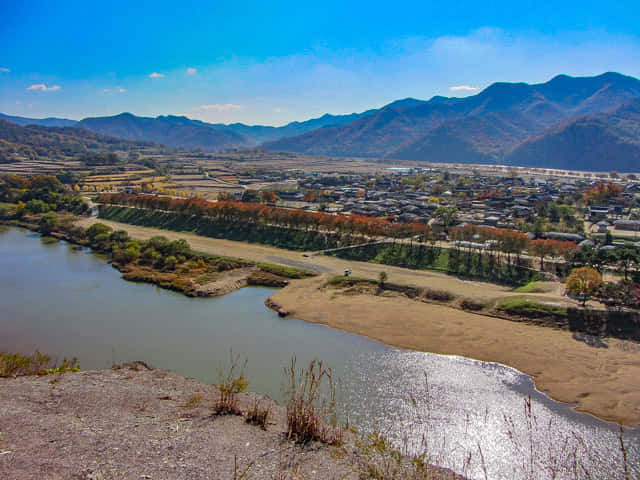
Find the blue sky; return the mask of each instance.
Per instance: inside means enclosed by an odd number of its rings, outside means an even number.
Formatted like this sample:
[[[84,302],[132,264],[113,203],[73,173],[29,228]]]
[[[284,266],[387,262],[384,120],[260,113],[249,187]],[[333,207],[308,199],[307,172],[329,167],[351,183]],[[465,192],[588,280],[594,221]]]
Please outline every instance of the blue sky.
[[[612,70],[640,77],[640,1],[601,2],[482,1],[379,2],[375,1],[273,2],[231,2],[175,0],[89,2],[85,1],[0,1],[0,112],[33,117],[54,116],[75,118],[131,112],[138,115],[181,114],[211,122],[279,125],[328,113],[349,113],[377,107],[406,96],[427,99],[434,95],[470,95],[496,81],[544,82],[556,74],[590,75]]]

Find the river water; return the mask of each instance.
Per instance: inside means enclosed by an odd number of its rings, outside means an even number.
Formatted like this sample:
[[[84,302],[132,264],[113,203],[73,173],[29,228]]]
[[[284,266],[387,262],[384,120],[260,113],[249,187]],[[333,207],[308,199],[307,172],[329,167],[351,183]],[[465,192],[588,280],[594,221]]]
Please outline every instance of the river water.
[[[63,242],[47,246],[33,232],[11,229],[0,234],[0,349],[27,352],[37,349],[58,356],[77,356],[83,369],[104,368],[116,362],[139,360],[214,384],[217,379],[217,367],[228,361],[230,346],[236,354],[248,358],[247,372],[250,388],[282,402],[283,370],[294,355],[301,366],[318,357],[340,378],[342,413],[360,431],[378,430],[413,448],[428,451],[431,461],[478,479],[533,479],[562,478],[624,479],[618,426],[572,410],[569,405],[556,402],[536,391],[530,377],[503,365],[458,357],[408,351],[391,347],[359,336],[288,318],[283,320],[262,304],[273,291],[265,288],[245,288],[217,299],[193,299],[149,285],[126,282],[109,264],[86,249],[78,250]],[[640,478],[640,430],[626,430],[623,437],[628,459],[629,478]],[[587,469],[590,477],[578,472]],[[525,406],[531,400],[530,414]]]

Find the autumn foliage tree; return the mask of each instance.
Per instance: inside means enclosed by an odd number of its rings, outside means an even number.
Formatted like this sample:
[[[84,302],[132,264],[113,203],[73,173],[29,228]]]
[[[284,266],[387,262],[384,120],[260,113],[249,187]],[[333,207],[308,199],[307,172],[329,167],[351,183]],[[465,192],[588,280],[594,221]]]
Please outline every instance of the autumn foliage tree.
[[[583,197],[586,203],[590,204],[593,203],[603,203],[620,195],[622,191],[622,187],[612,182],[599,181],[595,184],[587,188],[583,191]]]
[[[570,253],[578,249],[577,245],[575,243],[568,241],[562,241],[550,239],[538,239],[530,242],[529,251],[531,254],[540,258],[540,269],[543,270],[544,264],[544,258],[548,256],[559,256],[566,257]]]
[[[602,276],[598,271],[590,267],[582,267],[580,268],[573,269],[567,280],[566,287],[567,291],[581,300],[584,307],[588,298],[597,293],[603,281]]]
[[[262,191],[261,194],[261,198],[263,203],[274,203],[276,202],[278,197],[277,196],[273,191]]]

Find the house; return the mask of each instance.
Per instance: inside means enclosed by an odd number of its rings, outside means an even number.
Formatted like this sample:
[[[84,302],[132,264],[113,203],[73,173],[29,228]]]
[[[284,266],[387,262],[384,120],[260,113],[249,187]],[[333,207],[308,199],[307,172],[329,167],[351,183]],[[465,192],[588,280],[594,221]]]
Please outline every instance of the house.
[[[640,221],[634,220],[617,220],[614,222],[614,226],[616,229],[634,231],[640,231]]]

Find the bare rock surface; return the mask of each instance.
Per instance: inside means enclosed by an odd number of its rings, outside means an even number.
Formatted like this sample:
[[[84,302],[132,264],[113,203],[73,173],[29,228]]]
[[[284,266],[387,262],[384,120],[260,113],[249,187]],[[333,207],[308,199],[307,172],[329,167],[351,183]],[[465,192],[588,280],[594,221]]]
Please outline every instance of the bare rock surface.
[[[267,399],[251,394],[241,395],[240,403],[244,410],[257,398],[272,407],[272,419],[266,430],[247,424],[242,416],[215,416],[211,413],[219,392],[215,386],[202,384],[169,371],[149,370],[139,364],[116,370],[91,371],[0,380],[0,478],[8,480],[37,479],[240,479],[302,478],[307,479],[357,478],[352,465],[332,447],[314,443],[304,447],[285,439],[284,409]],[[239,476],[248,467],[247,475]]]
[[[262,408],[269,406],[271,413],[266,430],[246,423],[243,416],[217,416],[212,413],[219,394],[216,386],[203,384],[170,371],[150,369],[141,361],[117,369],[0,379],[0,478],[8,480],[73,479],[77,480],[202,479],[230,479],[325,480],[362,478],[362,460],[353,435],[346,432],[344,445],[338,448],[315,442],[302,446],[286,438],[286,410],[268,398],[251,393],[239,395],[240,407],[244,411],[259,401]],[[435,468],[431,479],[446,479],[462,478]]]

